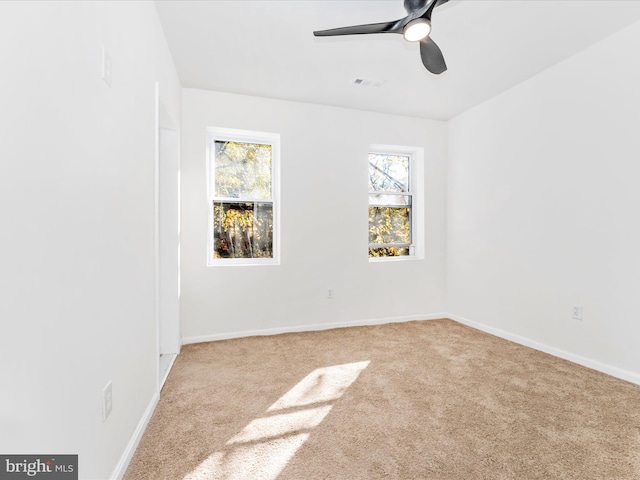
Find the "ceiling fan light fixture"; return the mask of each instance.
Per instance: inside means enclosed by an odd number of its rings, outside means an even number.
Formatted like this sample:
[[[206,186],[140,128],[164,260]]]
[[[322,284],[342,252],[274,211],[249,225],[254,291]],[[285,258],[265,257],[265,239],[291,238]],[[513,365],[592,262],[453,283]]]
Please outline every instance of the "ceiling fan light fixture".
[[[431,24],[427,19],[423,18],[419,18],[410,22],[405,26],[403,31],[403,35],[406,40],[410,42],[420,41],[428,36],[431,30]]]
[[[431,17],[434,9],[450,0],[404,0],[404,6],[408,15],[403,18],[391,21],[341,27],[313,32],[314,36],[319,37],[350,35],[365,35],[389,33],[402,34],[407,42],[418,43],[420,56],[423,65],[431,74],[440,75],[448,69],[441,50],[431,37],[432,29]]]

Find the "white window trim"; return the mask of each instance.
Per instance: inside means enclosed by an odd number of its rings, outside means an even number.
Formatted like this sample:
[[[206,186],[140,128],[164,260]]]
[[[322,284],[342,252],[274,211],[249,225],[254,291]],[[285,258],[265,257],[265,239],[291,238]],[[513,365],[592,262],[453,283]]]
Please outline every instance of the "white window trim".
[[[412,194],[411,222],[412,228],[412,254],[407,256],[383,257],[367,257],[370,263],[377,263],[420,260],[424,258],[424,191],[425,187],[424,176],[424,148],[417,147],[392,145],[374,144],[369,146],[368,154],[372,153],[392,155],[401,155],[410,157],[410,190]],[[367,156],[367,173],[368,171],[368,155]],[[369,246],[367,234],[367,248]],[[370,206],[367,200],[367,209]]]
[[[207,144],[206,151],[206,175],[208,208],[207,231],[207,266],[241,266],[280,265],[280,233],[281,229],[280,218],[280,134],[214,127],[208,127],[206,131]],[[216,155],[210,149],[215,141],[229,141],[247,143],[258,143],[272,145],[272,193],[273,215],[273,258],[235,258],[213,259],[213,201],[215,197],[211,154]]]

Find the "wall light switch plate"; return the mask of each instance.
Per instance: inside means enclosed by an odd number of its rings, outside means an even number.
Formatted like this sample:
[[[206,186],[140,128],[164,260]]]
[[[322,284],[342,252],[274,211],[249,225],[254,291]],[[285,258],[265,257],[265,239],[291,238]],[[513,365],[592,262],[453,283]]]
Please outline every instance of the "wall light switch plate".
[[[112,84],[112,62],[110,54],[103,45],[102,52],[102,78],[110,88]]]
[[[108,418],[111,413],[113,405],[112,384],[110,380],[103,389],[102,396],[102,416],[104,422]]]

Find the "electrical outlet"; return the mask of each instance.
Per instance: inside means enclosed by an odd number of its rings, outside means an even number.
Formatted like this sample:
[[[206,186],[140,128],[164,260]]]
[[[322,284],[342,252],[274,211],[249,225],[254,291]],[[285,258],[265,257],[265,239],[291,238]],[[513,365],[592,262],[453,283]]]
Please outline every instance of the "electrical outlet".
[[[330,288],[329,288],[327,292],[327,299],[333,299],[334,297],[334,290]]]
[[[112,391],[112,383],[113,382],[109,381],[103,390],[102,401],[102,410],[103,422],[108,418],[112,411],[113,404]]]
[[[583,318],[583,306],[579,305],[573,305],[572,312],[572,318],[581,321]]]

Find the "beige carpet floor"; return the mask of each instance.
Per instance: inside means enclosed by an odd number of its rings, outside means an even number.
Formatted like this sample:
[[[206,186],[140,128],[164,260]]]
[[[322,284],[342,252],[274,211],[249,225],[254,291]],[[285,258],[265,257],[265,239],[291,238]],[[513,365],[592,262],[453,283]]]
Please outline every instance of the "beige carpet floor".
[[[640,479],[640,387],[447,320],[439,320],[238,339],[184,346],[167,381],[158,406],[126,474],[125,480],[150,479],[300,480],[323,479],[433,479],[470,480],[474,479],[609,480]]]

